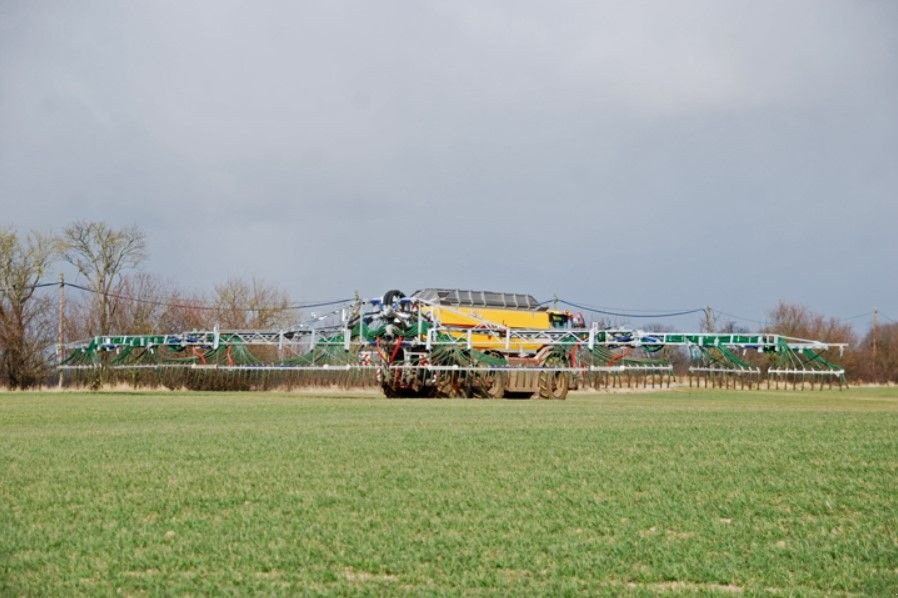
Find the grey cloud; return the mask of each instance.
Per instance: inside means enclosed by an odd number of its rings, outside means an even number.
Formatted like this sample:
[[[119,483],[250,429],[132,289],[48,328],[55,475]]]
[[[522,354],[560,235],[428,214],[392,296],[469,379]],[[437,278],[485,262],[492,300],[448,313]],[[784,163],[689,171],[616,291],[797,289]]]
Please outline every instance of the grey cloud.
[[[254,275],[277,281],[297,297],[342,296],[357,288],[370,295],[395,286],[456,285],[561,294],[599,304],[639,308],[713,305],[755,317],[781,297],[841,315],[896,303],[893,230],[898,214],[898,108],[898,10],[893,3],[746,2],[378,3],[19,3],[7,3],[0,11],[0,198],[5,218],[20,227],[57,228],[78,217],[146,227],[153,253],[147,267],[193,288],[207,287],[229,275]]]

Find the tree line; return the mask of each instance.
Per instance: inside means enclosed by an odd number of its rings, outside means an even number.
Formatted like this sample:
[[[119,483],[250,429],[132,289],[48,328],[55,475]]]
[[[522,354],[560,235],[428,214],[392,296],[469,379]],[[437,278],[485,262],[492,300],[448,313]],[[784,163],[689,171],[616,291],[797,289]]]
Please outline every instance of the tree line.
[[[872,323],[865,334],[859,336],[851,324],[843,320],[818,313],[803,305],[781,301],[767,313],[766,331],[785,336],[836,343],[846,343],[848,347],[843,354],[832,350],[825,354],[827,359],[843,366],[850,381],[858,382],[898,382],[898,322]],[[717,328],[716,332],[749,332],[732,321],[727,321]]]
[[[0,229],[0,386],[11,388],[32,388],[47,382],[56,360],[54,350],[59,337],[71,341],[109,333],[140,334],[210,329],[216,324],[225,329],[286,329],[296,322],[298,315],[291,307],[288,294],[275,285],[258,280],[228,279],[214,286],[210,293],[185,291],[155,275],[138,270],[147,257],[146,234],[137,227],[116,228],[102,222],[78,221],[69,225],[58,235],[36,232],[20,233],[12,228]],[[864,336],[858,336],[849,323],[814,312],[802,305],[782,302],[769,311],[766,332],[850,345],[845,355],[830,357],[845,367],[850,379],[874,382],[898,382],[898,323],[888,322],[872,326]],[[59,284],[48,280],[52,268],[62,262],[79,274],[78,285],[87,292],[66,294],[64,312],[60,315],[57,299],[41,289]],[[748,332],[733,322],[714,323],[711,317],[700,323],[706,331]]]
[[[288,293],[274,285],[255,279],[228,279],[214,286],[211,293],[185,291],[158,276],[137,270],[147,257],[145,232],[136,227],[116,228],[102,222],[79,221],[69,225],[58,235],[35,232],[21,234],[12,228],[0,229],[0,386],[16,389],[40,386],[49,379],[57,358],[55,351],[60,335],[64,341],[75,341],[109,333],[136,334],[211,329],[217,324],[226,329],[283,329],[291,326],[298,314],[290,308]],[[60,314],[58,298],[42,290],[60,285],[49,279],[52,267],[65,263],[80,275],[76,282],[65,283],[64,313]]]

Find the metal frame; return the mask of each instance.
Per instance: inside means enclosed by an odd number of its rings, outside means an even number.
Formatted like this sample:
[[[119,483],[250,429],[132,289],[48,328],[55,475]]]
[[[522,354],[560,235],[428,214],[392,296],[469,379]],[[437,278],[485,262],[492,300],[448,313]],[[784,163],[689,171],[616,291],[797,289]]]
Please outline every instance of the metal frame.
[[[674,369],[670,364],[633,362],[617,365],[515,365],[495,366],[473,365],[443,365],[427,363],[393,363],[377,351],[370,351],[367,357],[354,364],[291,365],[283,362],[282,353],[288,350],[295,359],[318,349],[334,349],[361,352],[379,345],[367,335],[377,326],[385,326],[394,320],[414,329],[412,317],[417,317],[417,334],[408,338],[389,339],[405,349],[431,350],[446,346],[469,350],[475,349],[474,335],[490,335],[504,342],[504,354],[527,356],[524,347],[598,349],[644,348],[650,352],[666,347],[695,347],[704,351],[716,348],[751,350],[761,353],[784,353],[783,359],[766,370],[768,376],[795,375],[829,375],[843,377],[845,370],[821,360],[824,366],[805,368],[801,358],[804,351],[819,352],[837,348],[841,355],[847,345],[843,343],[831,343],[767,333],[756,334],[657,332],[626,328],[600,328],[597,324],[579,328],[517,329],[490,322],[468,313],[456,312],[481,323],[475,326],[447,326],[425,318],[417,305],[428,305],[455,313],[453,306],[417,297],[405,297],[386,307],[380,298],[367,301],[368,310],[357,309],[358,328],[352,327],[344,309],[341,314],[341,323],[274,331],[252,330],[226,330],[196,331],[162,335],[103,335],[72,346],[76,352],[91,353],[124,349],[166,347],[177,350],[193,347],[215,350],[222,346],[277,346],[280,364],[198,364],[193,362],[148,364],[111,364],[104,366],[114,369],[192,368],[243,371],[298,371],[405,370],[489,372],[543,372],[550,371],[574,373],[606,372],[669,373]],[[735,364],[731,367],[692,365],[689,373],[760,375],[762,369]],[[79,370],[101,367],[97,364],[61,363],[59,370]],[[790,362],[792,367],[783,367],[784,360]],[[371,365],[372,353],[377,364]]]

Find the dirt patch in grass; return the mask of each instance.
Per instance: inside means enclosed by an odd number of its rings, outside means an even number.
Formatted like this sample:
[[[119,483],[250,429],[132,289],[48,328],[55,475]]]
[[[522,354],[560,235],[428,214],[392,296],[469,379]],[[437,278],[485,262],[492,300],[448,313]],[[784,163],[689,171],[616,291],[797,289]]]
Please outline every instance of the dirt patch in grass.
[[[731,584],[704,583],[677,581],[666,581],[664,582],[650,582],[642,583],[630,582],[626,584],[629,589],[642,589],[654,592],[661,593],[700,592],[742,593],[744,588]]]
[[[398,581],[398,576],[387,574],[379,574],[355,569],[348,567],[343,570],[343,577],[348,581],[354,583],[359,583],[384,582],[390,583]]]

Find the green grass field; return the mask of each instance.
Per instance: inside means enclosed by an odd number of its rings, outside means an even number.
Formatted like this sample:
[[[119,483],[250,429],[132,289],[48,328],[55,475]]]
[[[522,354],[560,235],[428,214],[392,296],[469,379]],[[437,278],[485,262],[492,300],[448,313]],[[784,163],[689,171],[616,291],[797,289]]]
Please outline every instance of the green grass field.
[[[457,400],[410,401],[359,395],[350,397],[252,393],[0,394],[0,595],[212,593],[490,593],[495,594],[654,593],[659,591],[894,595],[898,590],[898,390],[873,389],[838,392],[768,392],[674,391],[649,394],[573,395],[565,402]]]

